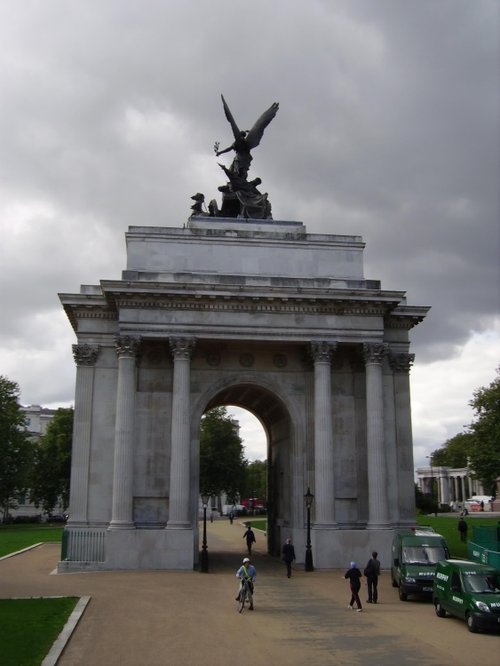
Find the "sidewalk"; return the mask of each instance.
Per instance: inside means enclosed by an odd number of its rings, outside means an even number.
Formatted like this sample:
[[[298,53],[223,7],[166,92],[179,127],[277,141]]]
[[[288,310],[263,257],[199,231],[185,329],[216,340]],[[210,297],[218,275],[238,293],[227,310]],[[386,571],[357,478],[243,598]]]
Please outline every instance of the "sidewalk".
[[[390,574],[384,571],[379,584],[380,604],[366,604],[362,613],[348,611],[349,589],[341,571],[305,571],[298,567],[290,580],[286,578],[284,564],[265,555],[265,536],[258,532],[253,560],[258,573],[255,595],[255,611],[238,614],[234,599],[237,588],[235,572],[245,554],[242,524],[221,519],[207,525],[210,573],[188,572],[114,572],[53,574],[60,554],[59,545],[46,545],[0,562],[0,597],[65,595],[90,596],[90,601],[59,662],[60,666],[221,666],[236,664],[240,666],[265,666],[283,664],[290,666],[350,666],[369,662],[386,666],[469,665],[472,661],[487,666],[497,664],[498,636],[468,633],[465,623],[453,619],[439,620],[428,602],[400,602],[390,582]],[[363,587],[361,599],[367,598]]]

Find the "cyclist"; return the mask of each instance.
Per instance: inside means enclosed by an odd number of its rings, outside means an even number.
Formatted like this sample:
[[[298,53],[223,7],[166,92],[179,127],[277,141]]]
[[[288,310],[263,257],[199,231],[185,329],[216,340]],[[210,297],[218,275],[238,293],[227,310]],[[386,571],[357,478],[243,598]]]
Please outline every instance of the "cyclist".
[[[249,557],[244,557],[242,565],[237,571],[236,575],[240,580],[240,590],[235,600],[239,601],[242,584],[243,580],[247,580],[249,584],[250,590],[253,596],[254,587],[254,583],[256,578],[256,569],[251,563]],[[249,606],[249,610],[253,610],[253,603]]]

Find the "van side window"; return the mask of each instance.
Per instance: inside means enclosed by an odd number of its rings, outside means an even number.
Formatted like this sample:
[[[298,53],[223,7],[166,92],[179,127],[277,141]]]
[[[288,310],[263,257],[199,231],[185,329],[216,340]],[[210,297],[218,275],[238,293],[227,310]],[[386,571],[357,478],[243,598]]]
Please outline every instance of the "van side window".
[[[456,571],[452,573],[451,582],[451,587],[452,591],[462,592],[462,588],[459,575]]]

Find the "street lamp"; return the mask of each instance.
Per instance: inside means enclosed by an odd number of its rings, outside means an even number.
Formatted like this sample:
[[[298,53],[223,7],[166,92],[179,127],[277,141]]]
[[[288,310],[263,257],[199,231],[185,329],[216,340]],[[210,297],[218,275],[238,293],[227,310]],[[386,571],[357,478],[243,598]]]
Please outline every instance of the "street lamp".
[[[437,516],[437,508],[435,504],[434,506],[434,478],[432,462],[432,456],[426,456],[426,457],[429,461],[431,476],[431,496],[432,506],[435,516]],[[439,501],[439,488],[438,491],[438,495],[437,504]]]
[[[208,554],[207,550],[206,527],[206,515],[207,507],[210,496],[206,493],[202,493],[201,496],[203,507],[203,535],[201,556],[200,563],[200,571],[203,573],[208,573]]]
[[[305,567],[305,571],[314,571],[313,563],[311,543],[310,534],[310,512],[314,496],[310,491],[310,489],[308,486],[307,492],[304,496],[305,503],[307,511],[307,539],[306,544]]]

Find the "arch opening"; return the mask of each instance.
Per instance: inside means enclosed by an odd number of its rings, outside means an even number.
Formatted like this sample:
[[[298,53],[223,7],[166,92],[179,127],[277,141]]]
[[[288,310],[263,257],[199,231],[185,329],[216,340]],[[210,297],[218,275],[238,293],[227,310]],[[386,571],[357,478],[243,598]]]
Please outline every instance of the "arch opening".
[[[248,382],[239,382],[218,390],[207,402],[203,410],[203,414],[216,407],[227,407],[229,413],[232,406],[251,413],[261,424],[266,442],[266,446],[261,459],[267,461],[267,530],[266,534],[267,544],[267,552],[272,555],[279,555],[281,546],[282,529],[293,524],[292,490],[291,486],[293,475],[292,464],[293,434],[294,430],[292,417],[289,410],[279,396],[269,388]]]

